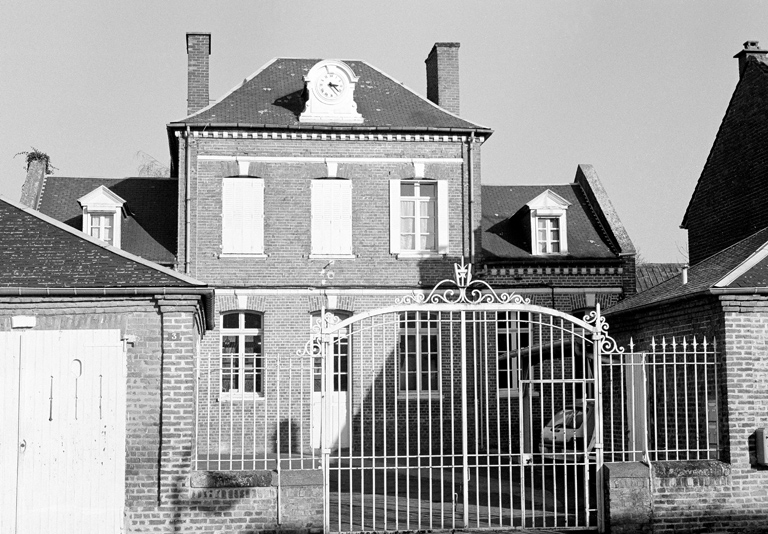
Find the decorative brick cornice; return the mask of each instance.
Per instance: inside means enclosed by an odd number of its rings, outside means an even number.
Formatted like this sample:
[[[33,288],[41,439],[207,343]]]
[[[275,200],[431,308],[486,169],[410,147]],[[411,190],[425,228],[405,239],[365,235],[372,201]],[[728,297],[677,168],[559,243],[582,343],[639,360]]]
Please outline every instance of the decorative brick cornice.
[[[310,132],[242,131],[220,130],[206,130],[204,131],[192,131],[191,136],[195,138],[226,139],[251,139],[274,140],[341,141],[375,141],[380,142],[384,141],[401,142],[467,142],[468,135],[444,134],[437,133],[431,134],[403,134],[381,133],[360,133]],[[486,138],[482,136],[476,136],[475,141],[481,144]],[[175,131],[175,137],[183,135],[181,131]]]

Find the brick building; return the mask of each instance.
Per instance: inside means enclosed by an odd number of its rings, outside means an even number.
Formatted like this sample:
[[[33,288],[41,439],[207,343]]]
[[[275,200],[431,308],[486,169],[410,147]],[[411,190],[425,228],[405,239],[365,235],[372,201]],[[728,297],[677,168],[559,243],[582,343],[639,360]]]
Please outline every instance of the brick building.
[[[704,531],[765,532],[768,527],[767,472],[758,430],[768,426],[768,366],[765,359],[768,298],[768,223],[763,206],[768,199],[768,187],[764,178],[768,168],[768,68],[765,51],[759,49],[757,43],[749,40],[738,54],[740,78],[681,224],[688,232],[691,267],[615,306],[607,312],[611,335],[623,343],[633,336],[638,350],[648,350],[653,339],[658,344],[663,337],[691,343],[705,337],[716,340],[719,359],[718,385],[719,461],[654,462],[652,475],[644,473],[650,489],[650,512],[641,521],[658,533],[684,530]]]
[[[334,338],[332,362],[324,372],[316,353],[305,351],[319,320],[337,321],[395,304],[396,300],[427,293],[437,282],[454,277],[454,264],[463,261],[482,265],[481,276],[489,282],[531,298],[535,304],[568,312],[614,303],[635,289],[634,250],[592,167],[581,165],[572,185],[481,187],[481,147],[493,131],[459,117],[458,43],[436,43],[426,59],[427,99],[363,61],[274,58],[213,104],[208,97],[210,34],[188,34],[188,116],[167,125],[171,157],[171,178],[86,179],[47,176],[40,167],[30,167],[21,202],[122,250],[174,268],[214,289],[207,318],[210,329],[194,339],[195,353],[184,364],[194,366],[194,398],[183,398],[184,410],[194,405],[193,437],[185,431],[168,439],[185,450],[184,460],[162,467],[176,486],[155,486],[157,503],[126,498],[126,528],[130,531],[162,530],[170,523],[216,530],[222,523],[221,513],[242,530],[285,528],[310,529],[321,526],[323,507],[316,451],[326,448],[372,450],[386,442],[388,430],[408,436],[404,451],[425,453],[459,439],[461,420],[448,416],[459,402],[459,394],[442,396],[461,373],[455,332],[445,333],[437,314],[402,314],[382,327],[381,358],[351,365],[351,344],[359,354],[366,339]],[[521,348],[521,316],[504,316],[505,331],[487,330],[485,350],[493,354],[482,378],[488,383],[468,393],[470,404],[482,393],[496,403],[517,404],[516,371],[502,355]],[[449,428],[456,439],[433,440],[428,419]],[[330,402],[333,414],[320,436],[321,402]],[[319,396],[323,380],[328,384],[328,401]],[[485,335],[474,331],[467,339],[474,344]]]
[[[0,532],[42,532],[55,528],[61,532],[122,532],[124,509],[139,523],[147,524],[146,511],[155,516],[177,498],[179,473],[191,466],[194,429],[194,364],[202,334],[212,327],[213,293],[204,283],[105,244],[37,211],[0,199],[0,397],[4,403],[0,415],[0,470],[8,476],[0,498]]]

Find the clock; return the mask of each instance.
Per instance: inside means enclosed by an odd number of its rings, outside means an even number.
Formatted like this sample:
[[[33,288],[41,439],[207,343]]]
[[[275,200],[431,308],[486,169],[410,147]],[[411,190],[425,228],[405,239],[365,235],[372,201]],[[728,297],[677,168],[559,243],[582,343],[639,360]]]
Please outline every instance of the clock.
[[[316,80],[315,89],[319,99],[329,102],[334,102],[339,100],[345,93],[347,86],[342,76],[332,70],[328,70]]]
[[[359,79],[347,64],[338,60],[321,60],[311,67],[304,77],[306,92],[305,108],[298,117],[300,122],[313,123],[362,124],[365,120],[357,110],[355,99],[356,85]]]

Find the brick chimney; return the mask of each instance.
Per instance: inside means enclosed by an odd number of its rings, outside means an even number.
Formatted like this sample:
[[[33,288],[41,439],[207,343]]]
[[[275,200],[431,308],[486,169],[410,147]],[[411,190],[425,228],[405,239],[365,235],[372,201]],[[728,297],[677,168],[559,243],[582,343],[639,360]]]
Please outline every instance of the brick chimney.
[[[211,33],[187,33],[186,36],[188,60],[188,103],[187,110],[188,116],[200,110],[209,105],[209,60],[211,45]]]
[[[458,115],[460,110],[459,103],[459,68],[458,55],[460,43],[444,42],[446,43],[436,43],[425,61],[427,74],[427,98],[439,106],[452,113]]]
[[[759,49],[759,45],[758,41],[746,41],[743,45],[744,49],[735,55],[734,58],[738,58],[739,62],[739,75],[742,76],[749,57],[753,57],[759,61],[768,63],[766,56],[768,51]]]
[[[29,161],[26,178],[22,188],[20,203],[33,209],[37,209],[48,165],[48,161],[44,159],[33,159]]]

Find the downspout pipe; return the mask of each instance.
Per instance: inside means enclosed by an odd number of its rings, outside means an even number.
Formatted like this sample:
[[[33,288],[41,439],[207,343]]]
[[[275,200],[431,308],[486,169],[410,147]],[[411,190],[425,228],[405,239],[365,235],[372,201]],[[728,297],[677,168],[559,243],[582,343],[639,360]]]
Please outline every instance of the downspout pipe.
[[[469,191],[468,198],[468,217],[469,221],[468,225],[469,235],[469,263],[474,265],[475,243],[475,238],[473,224],[474,218],[473,216],[474,212],[473,169],[474,159],[473,154],[475,139],[475,133],[472,131],[468,140],[468,187]]]
[[[190,247],[191,225],[191,220],[189,211],[191,200],[190,186],[191,182],[190,175],[191,170],[189,145],[190,141],[190,128],[187,124],[185,136],[185,202],[184,206],[185,220],[185,234],[184,257],[184,274],[190,274]]]

